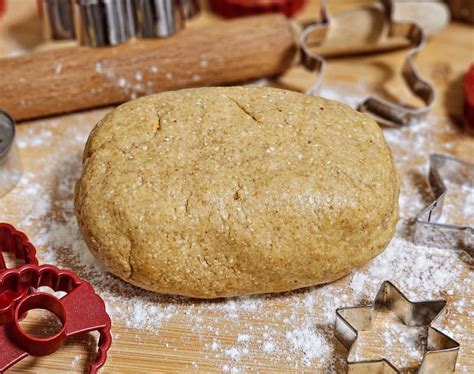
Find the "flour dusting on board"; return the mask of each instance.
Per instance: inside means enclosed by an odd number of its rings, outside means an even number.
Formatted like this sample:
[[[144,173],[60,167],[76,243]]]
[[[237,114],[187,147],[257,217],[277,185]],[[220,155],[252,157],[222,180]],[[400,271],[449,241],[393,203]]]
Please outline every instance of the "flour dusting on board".
[[[82,151],[90,130],[107,111],[102,110],[67,117],[68,125],[58,126],[57,120],[38,121],[35,126],[23,125],[19,127],[18,143],[21,150],[47,150],[45,159],[39,160],[33,156],[23,157],[25,173],[17,188],[4,198],[10,207],[15,203],[18,209],[15,213],[0,206],[1,220],[12,223],[27,233],[38,249],[39,261],[71,269],[90,282],[104,299],[114,324],[163,335],[163,350],[176,351],[175,343],[188,344],[201,351],[207,365],[204,370],[197,359],[188,365],[191,371],[209,370],[209,362],[215,362],[214,370],[232,373],[242,373],[254,368],[257,360],[265,371],[283,367],[290,371],[323,369],[326,374],[343,371],[347,353],[334,337],[335,308],[370,302],[383,280],[392,280],[412,301],[457,295],[449,305],[448,317],[440,327],[468,349],[473,347],[473,339],[460,323],[466,310],[472,310],[473,302],[466,290],[473,289],[472,277],[460,275],[469,273],[470,263],[466,253],[416,246],[412,243],[413,218],[431,199],[426,180],[428,153],[435,151],[449,154],[453,144],[447,142],[440,148],[433,149],[432,137],[437,136],[436,131],[453,132],[449,125],[431,126],[440,119],[433,116],[426,121],[401,129],[383,130],[401,174],[402,188],[400,199],[401,219],[395,236],[386,251],[362,268],[336,282],[287,293],[198,302],[185,298],[159,295],[136,288],[107,273],[89,252],[79,232],[73,209],[73,189],[81,171]],[[415,331],[404,340],[403,326],[389,321],[381,324],[383,331],[379,331],[380,344],[392,361],[404,367],[419,362],[423,353],[423,331]],[[459,202],[456,196],[447,201],[445,220],[472,219],[472,190],[459,190],[459,196],[466,196],[470,207],[464,207],[463,213],[452,207]],[[347,94],[345,88],[333,87],[322,91],[322,95],[354,105],[361,96]],[[131,90],[141,91],[142,73],[137,73],[133,84],[117,76],[117,84]],[[165,332],[170,324],[181,326],[177,338],[167,340]],[[397,346],[408,347],[407,355],[400,357],[391,357],[389,352]],[[95,70],[104,74],[110,71],[99,63]],[[458,370],[465,373],[470,370],[466,365],[458,364]],[[158,74],[159,68],[152,65],[150,72]],[[200,64],[208,64],[204,57]],[[117,341],[123,337],[115,335]]]

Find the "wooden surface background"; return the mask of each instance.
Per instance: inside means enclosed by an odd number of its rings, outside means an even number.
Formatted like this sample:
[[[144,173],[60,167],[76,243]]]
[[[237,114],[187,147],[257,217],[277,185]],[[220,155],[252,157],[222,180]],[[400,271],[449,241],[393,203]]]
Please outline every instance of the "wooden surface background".
[[[437,120],[429,134],[420,134],[416,136],[429,136],[433,144],[433,149],[444,149],[443,144],[450,143],[449,153],[467,160],[474,161],[474,138],[462,128],[462,75],[474,58],[474,33],[471,27],[458,23],[453,23],[441,33],[432,38],[418,60],[418,66],[423,75],[432,80],[438,91],[438,98],[434,110]],[[162,326],[158,334],[151,334],[143,330],[126,327],[126,321],[113,320],[114,342],[109,354],[110,356],[102,372],[145,373],[150,372],[221,372],[225,370],[212,356],[204,355],[200,348],[203,340],[212,341],[213,334],[211,330],[207,335],[194,333],[186,323],[187,319],[177,317]],[[365,90],[391,97],[396,97],[403,101],[416,103],[403,84],[398,72],[406,51],[396,51],[377,55],[335,59],[330,62],[324,84],[331,87],[357,87],[363,79]],[[8,13],[0,22],[0,56],[29,52],[39,48],[43,48],[39,21],[36,17],[34,0],[10,0]],[[29,372],[46,373],[83,372],[89,359],[93,356],[94,340],[90,335],[70,341],[63,349],[48,357],[40,358],[28,358],[14,367],[12,373]],[[102,109],[80,114],[74,114],[53,118],[51,149],[60,146],[71,130],[89,128],[110,109]],[[242,359],[246,371],[263,372],[329,372],[305,367],[291,370],[284,362],[276,361],[261,351],[257,360]],[[28,215],[28,201],[20,194],[13,193],[0,202],[0,220],[8,219],[12,224],[17,224]],[[22,147],[21,153],[26,174],[47,166],[48,148],[34,148]],[[467,336],[472,336],[474,312],[472,287],[463,290],[463,297],[469,300],[464,309],[450,318],[457,318]],[[237,324],[228,320],[228,341],[239,331],[239,325],[260,327],[269,323],[279,329],[280,320],[262,320],[253,313],[241,317]],[[299,68],[294,68],[279,80],[282,84],[295,89],[303,89],[307,87],[310,76]],[[458,365],[462,372],[474,372],[473,339],[465,339]],[[19,135],[37,134],[49,123],[46,119],[20,124]],[[336,368],[337,372],[344,372],[346,351],[336,343],[334,354],[338,356]],[[317,13],[318,5],[316,1],[311,1],[300,18],[307,18]],[[285,313],[288,306],[284,300],[271,302],[274,313]],[[331,1],[333,10],[338,10],[362,1]],[[366,356],[379,353],[367,332]],[[459,282],[472,279],[472,265],[464,267]],[[214,16],[203,14],[189,26],[213,21]],[[454,294],[445,296],[449,303],[455,302],[459,296],[459,288]],[[54,181],[44,179],[44,185],[53,188]],[[210,313],[205,317],[211,322],[216,316]],[[343,286],[348,281],[342,278],[336,283]],[[29,329],[35,329],[34,319],[29,322]],[[80,155],[81,149],[75,148],[69,151]],[[403,355],[403,347],[393,347],[397,350]],[[64,196],[71,197],[70,191]],[[45,249],[38,245],[40,252]]]

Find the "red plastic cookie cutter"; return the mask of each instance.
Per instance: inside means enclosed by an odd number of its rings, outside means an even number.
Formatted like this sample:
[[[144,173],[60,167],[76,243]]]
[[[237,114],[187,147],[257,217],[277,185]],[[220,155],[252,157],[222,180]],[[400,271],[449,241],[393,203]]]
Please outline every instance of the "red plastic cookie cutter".
[[[22,232],[15,229],[12,225],[5,223],[0,223],[0,273],[7,269],[6,263],[3,254],[4,252],[14,255],[16,259],[28,264],[38,265],[36,257],[36,249],[29,241],[26,235]],[[1,317],[2,311],[11,307],[11,305],[27,295],[29,289],[28,285],[24,284],[19,286],[13,291],[0,292],[0,326],[3,322]]]
[[[80,278],[73,272],[59,269],[51,265],[44,265],[40,266],[28,264],[19,268],[5,270],[0,275],[0,292],[13,292],[24,284],[37,288],[43,286],[49,287],[55,291],[62,291],[67,293],[63,298],[59,299],[49,293],[39,292],[30,294],[0,312],[0,319],[4,322],[0,329],[0,345],[3,349],[0,355],[0,373],[29,355],[38,356],[43,356],[51,354],[58,350],[68,338],[92,331],[98,331],[100,335],[97,359],[89,366],[89,373],[96,373],[105,362],[107,357],[107,352],[111,345],[111,321],[106,311],[104,302],[94,291],[91,285]],[[57,334],[47,338],[35,338],[25,333],[19,325],[19,321],[26,312],[36,308],[45,309],[55,314],[61,321],[63,326]]]
[[[293,16],[298,11],[305,5],[306,0],[211,0],[210,4],[213,11],[227,18],[231,18],[268,13],[282,13],[289,17]]]
[[[0,223],[0,272],[6,269],[6,263],[3,256],[3,252],[10,253],[14,255],[18,260],[22,260],[27,264],[38,264],[36,257],[36,250],[28,238],[23,232],[19,231],[12,225],[5,223]]]
[[[1,252],[12,252],[19,259],[23,260],[27,263],[17,268],[6,269],[4,258],[0,255],[0,348],[0,374],[28,355],[39,356],[48,355],[58,350],[68,338],[93,331],[98,331],[100,335],[98,345],[97,358],[89,367],[89,374],[97,373],[98,369],[105,363],[112,340],[111,333],[111,321],[106,311],[104,302],[94,291],[90,283],[80,278],[73,272],[59,269],[51,265],[37,266],[36,250],[25,235],[8,224],[0,223],[0,246]],[[38,309],[48,310],[57,316],[63,324],[61,330],[53,336],[46,338],[36,338],[27,334],[21,329],[19,322],[29,310]],[[42,292],[30,293],[31,288],[38,288],[44,286],[50,287],[54,291],[62,291],[67,293],[61,300],[50,294]]]

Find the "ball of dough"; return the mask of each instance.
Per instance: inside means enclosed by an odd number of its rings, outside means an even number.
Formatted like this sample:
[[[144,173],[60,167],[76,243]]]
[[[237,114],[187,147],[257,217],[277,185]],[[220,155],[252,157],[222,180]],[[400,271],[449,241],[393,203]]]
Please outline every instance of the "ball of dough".
[[[161,93],[131,101],[110,112],[92,131],[85,149],[82,175],[76,186],[75,207],[79,226],[92,253],[102,261],[110,272],[137,286],[162,293],[208,298],[285,291],[335,280],[379,254],[391,239],[398,219],[399,178],[389,149],[378,126],[373,120],[343,104],[321,98],[273,88],[231,87],[227,88],[203,88]]]

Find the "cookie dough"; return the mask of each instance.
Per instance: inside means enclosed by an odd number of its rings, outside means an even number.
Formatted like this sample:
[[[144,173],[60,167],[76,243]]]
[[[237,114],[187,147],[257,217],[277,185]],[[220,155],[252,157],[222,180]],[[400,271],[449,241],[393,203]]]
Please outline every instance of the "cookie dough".
[[[335,280],[379,254],[391,239],[398,219],[399,178],[389,149],[378,126],[373,120],[343,104],[321,98],[273,88],[230,87],[226,88],[203,88],[161,93],[131,101],[118,107],[101,120],[91,133],[84,152],[83,171],[75,192],[75,207],[79,226],[91,251],[114,274],[135,285],[157,292],[207,298],[285,291]]]

